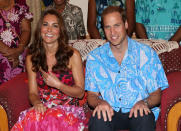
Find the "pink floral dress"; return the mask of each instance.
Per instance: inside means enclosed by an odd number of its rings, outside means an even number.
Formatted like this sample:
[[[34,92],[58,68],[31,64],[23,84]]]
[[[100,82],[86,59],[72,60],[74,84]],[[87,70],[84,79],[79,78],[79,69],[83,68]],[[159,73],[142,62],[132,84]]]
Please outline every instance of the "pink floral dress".
[[[9,10],[1,10],[0,8],[0,41],[12,48],[17,48],[19,43],[19,37],[21,33],[20,30],[20,26],[22,19],[30,19],[32,18],[32,14],[29,11],[28,7],[25,5],[21,5],[15,4],[14,7]],[[0,84],[9,80],[15,76],[23,71],[24,71],[24,65],[25,53],[22,53],[19,57],[19,66],[15,68],[12,68],[12,63],[9,62],[7,58],[2,55],[0,51]]]
[[[86,126],[88,122],[86,119],[85,114],[83,108],[79,106],[79,102],[77,98],[70,97],[63,93],[59,90],[46,85],[42,78],[41,73],[38,73],[37,78],[38,85],[39,91],[39,95],[42,102],[47,108],[46,112],[44,114],[42,113],[38,113],[32,108],[21,112],[18,122],[14,125],[11,131],[83,131]],[[73,86],[74,84],[73,76],[71,71],[70,71],[59,74],[57,74],[57,77],[65,84],[70,85],[68,86]]]

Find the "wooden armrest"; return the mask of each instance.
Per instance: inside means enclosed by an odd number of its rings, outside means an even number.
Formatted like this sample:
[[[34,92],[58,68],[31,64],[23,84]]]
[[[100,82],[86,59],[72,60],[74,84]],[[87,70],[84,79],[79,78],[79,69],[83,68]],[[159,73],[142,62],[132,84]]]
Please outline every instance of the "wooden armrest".
[[[5,111],[1,105],[0,106],[0,131],[8,131],[8,120],[7,115]]]
[[[170,110],[168,114],[167,123],[167,131],[177,131],[178,125],[179,120],[181,116],[181,102],[179,102],[175,104]]]

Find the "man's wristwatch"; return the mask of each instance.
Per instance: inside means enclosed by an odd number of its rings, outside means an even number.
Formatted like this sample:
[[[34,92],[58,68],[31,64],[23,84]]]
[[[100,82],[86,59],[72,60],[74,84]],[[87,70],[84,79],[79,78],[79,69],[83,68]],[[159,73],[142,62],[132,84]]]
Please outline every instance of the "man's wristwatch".
[[[145,97],[145,99],[143,99],[143,101],[148,108],[149,106],[148,101]]]

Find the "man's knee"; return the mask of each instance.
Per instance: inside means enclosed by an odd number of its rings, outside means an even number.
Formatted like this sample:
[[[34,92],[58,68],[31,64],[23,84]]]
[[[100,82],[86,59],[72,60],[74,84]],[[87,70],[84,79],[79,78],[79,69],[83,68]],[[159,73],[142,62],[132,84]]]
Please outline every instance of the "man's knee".
[[[102,119],[98,119],[97,115],[96,113],[95,117],[92,116],[89,121],[89,130],[92,131],[101,131],[99,130],[106,131],[113,131],[113,128],[111,122],[107,121],[104,121],[103,117],[100,118]]]
[[[134,115],[132,119],[131,117],[131,123],[130,121],[131,129],[134,131],[155,131],[155,124],[156,126],[154,114],[152,112],[147,115],[144,115],[142,118],[139,114],[137,118],[135,118]]]

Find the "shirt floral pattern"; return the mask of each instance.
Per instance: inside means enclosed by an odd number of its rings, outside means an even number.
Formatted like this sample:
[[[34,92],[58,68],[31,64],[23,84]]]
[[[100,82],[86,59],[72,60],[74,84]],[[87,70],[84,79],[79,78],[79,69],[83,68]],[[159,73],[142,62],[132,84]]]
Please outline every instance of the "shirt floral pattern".
[[[141,23],[145,26],[148,38],[151,39],[158,39],[169,40],[175,33],[181,25],[181,1],[179,0],[137,0],[136,3],[135,7],[136,9],[136,22]]]
[[[65,27],[66,29],[69,40],[73,40],[80,39],[80,37],[85,37],[86,35],[86,34],[83,18],[83,14],[81,8],[75,5],[70,4],[67,2],[65,6],[65,8],[63,12],[61,14],[63,18]],[[50,7],[56,8],[55,7],[54,3],[51,7],[50,5]]]
[[[29,8],[25,5],[23,5],[15,4],[14,7],[9,10],[5,11],[6,10],[0,10],[0,41],[1,41],[5,44],[11,48],[17,48],[19,43],[19,35],[21,34],[20,27],[20,26],[22,19],[30,19],[32,18],[32,14],[29,12]],[[15,76],[23,71],[24,71],[24,66],[25,52],[23,52],[19,57],[19,66],[16,68],[12,68],[12,63],[10,63],[6,57],[4,57],[0,52],[0,84],[9,80]]]
[[[117,62],[110,48],[110,43],[108,42],[102,46],[96,49],[89,54],[87,59],[86,68],[85,89],[89,91],[98,92],[101,94],[101,98],[105,100],[112,106],[115,111],[119,111],[120,109],[124,113],[129,112],[132,107],[133,107],[135,103],[148,97],[150,93],[155,92],[159,87],[162,90],[168,87],[168,82],[161,63],[156,53],[153,49],[146,45],[139,43],[128,38],[128,49],[122,61],[121,65]],[[159,109],[160,108],[156,107],[151,109],[155,115],[156,120],[159,113]]]

